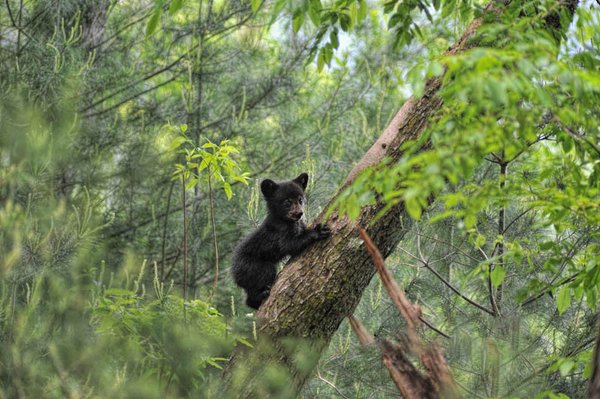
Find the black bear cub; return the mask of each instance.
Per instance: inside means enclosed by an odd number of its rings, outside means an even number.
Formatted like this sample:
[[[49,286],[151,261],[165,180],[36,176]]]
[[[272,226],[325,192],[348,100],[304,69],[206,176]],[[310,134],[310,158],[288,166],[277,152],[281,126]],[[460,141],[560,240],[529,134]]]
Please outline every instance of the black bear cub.
[[[313,229],[308,229],[303,219],[305,199],[304,192],[308,182],[308,176],[305,172],[291,181],[276,182],[268,179],[261,182],[261,190],[267,204],[268,212],[267,217],[259,227],[239,243],[234,252],[232,262],[232,269],[233,277],[237,285],[243,288],[247,294],[246,304],[256,310],[269,295],[271,287],[276,278],[276,267],[278,262],[289,255],[293,256],[299,254],[314,242],[330,237],[330,229],[326,226],[318,225]]]

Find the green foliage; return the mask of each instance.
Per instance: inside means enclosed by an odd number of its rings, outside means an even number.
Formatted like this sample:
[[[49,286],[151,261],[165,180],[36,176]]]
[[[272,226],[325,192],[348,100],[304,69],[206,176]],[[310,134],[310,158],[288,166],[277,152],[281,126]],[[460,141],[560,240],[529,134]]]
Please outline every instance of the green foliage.
[[[146,36],[149,36],[153,34],[156,30],[158,26],[159,21],[162,15],[162,7],[158,6],[153,12],[148,22],[146,29]]]
[[[145,33],[146,37],[150,36],[156,31],[158,27],[165,7],[167,2],[166,0],[154,0],[154,7],[150,15],[150,17],[146,25],[146,29]],[[184,4],[184,0],[171,0],[168,7],[169,15],[173,16],[179,11],[181,10]]]
[[[186,389],[200,389],[207,378],[206,369],[212,367],[222,370],[222,364],[227,359],[222,356],[230,351],[231,343],[226,338],[226,325],[221,315],[207,303],[200,300],[184,302],[181,298],[158,290],[155,294],[157,299],[149,300],[131,290],[119,288],[106,288],[96,302],[92,309],[92,323],[101,338],[114,340],[114,346],[120,349],[113,351],[114,360],[128,367],[129,372],[150,375],[165,384],[173,383]],[[155,269],[154,286],[158,289],[160,283]]]
[[[199,147],[195,147],[192,140],[184,135],[187,129],[187,125],[182,125],[180,128],[183,135],[176,137],[171,144],[172,149],[181,149],[178,151],[184,155],[186,164],[175,164],[176,169],[173,178],[182,180],[185,184],[186,189],[190,189],[197,185],[201,179],[207,182],[212,181],[224,190],[228,201],[233,197],[232,183],[237,182],[248,185],[249,172],[239,172],[240,168],[233,158],[234,154],[239,154],[239,150],[234,146],[230,144],[230,140],[223,140],[217,145],[209,140]]]
[[[311,0],[302,2],[302,6],[295,9],[292,16],[292,25],[295,32],[299,31],[305,20],[305,14],[318,30],[313,41],[311,53],[317,55],[317,68],[320,72],[326,63],[330,67],[334,52],[339,46],[339,38],[340,32],[349,32],[356,25],[360,24],[367,16],[367,0],[339,0],[324,6],[320,0]]]
[[[0,20],[0,397],[124,397],[165,398],[222,396],[221,369],[233,345],[256,346],[256,322],[242,304],[242,292],[221,272],[218,293],[214,292],[216,254],[211,243],[217,237],[224,270],[229,266],[229,253],[239,238],[261,219],[260,178],[285,178],[304,170],[310,171],[309,212],[315,216],[351,167],[375,139],[409,93],[421,94],[425,77],[442,78],[444,107],[420,143],[407,143],[401,162],[372,168],[339,197],[338,211],[357,218],[362,207],[383,200],[387,206],[403,201],[410,216],[419,221],[387,263],[412,299],[421,304],[425,317],[452,339],[439,339],[466,397],[578,397],[590,370],[599,282],[598,158],[599,10],[582,1],[575,24],[557,48],[557,36],[545,32],[536,17],[553,11],[555,1],[512,2],[503,19],[487,22],[472,51],[449,57],[440,56],[482,10],[483,1],[442,0],[379,2],[347,0],[331,1],[243,0],[202,2],[154,0],[122,2],[75,0],[52,2],[7,0]],[[345,323],[333,340],[303,397],[390,397],[398,395],[375,349],[361,348]],[[375,279],[356,313],[371,331],[396,338],[404,326]],[[294,396],[290,375],[258,362],[241,372],[266,371],[256,378],[265,396]],[[183,237],[188,238],[189,296],[181,299]],[[490,309],[490,293],[496,294],[502,317],[493,317],[468,303],[440,279],[475,303]],[[317,359],[308,346],[294,362],[308,371]],[[191,191],[184,208],[177,199],[180,177]],[[251,176],[256,179],[253,190],[237,190]],[[214,209],[205,212],[205,197],[214,194]],[[505,210],[505,232],[499,232],[499,210]],[[500,175],[497,161],[508,161],[508,173]],[[421,264],[421,252],[439,277]],[[429,152],[418,151],[428,139],[433,144]],[[153,265],[153,274],[139,271],[144,264]],[[316,57],[315,67],[301,62]],[[185,211],[188,223],[187,230],[181,228]]]
[[[444,58],[448,70],[443,79],[445,84],[442,93],[445,103],[443,116],[426,133],[426,138],[432,141],[434,149],[418,153],[419,143],[405,145],[405,155],[399,163],[367,171],[338,199],[339,210],[355,219],[360,207],[371,204],[376,195],[389,207],[403,201],[410,216],[419,219],[430,195],[437,195],[445,204],[446,210],[434,220],[451,217],[462,220],[464,228],[477,236],[476,224],[479,214],[487,209],[502,206],[511,201],[530,204],[530,209],[540,215],[540,223],[551,227],[558,233],[576,228],[590,231],[593,236],[600,219],[596,210],[600,195],[595,172],[600,166],[600,155],[596,145],[598,133],[595,121],[600,111],[597,106],[600,93],[600,82],[595,77],[598,64],[588,69],[569,57],[557,57],[556,41],[535,28],[537,19],[524,19],[510,23],[489,25],[481,34],[487,41],[494,42],[491,38],[502,38],[504,46],[500,48],[479,47],[459,55]],[[596,306],[597,258],[591,253],[597,244],[593,243],[570,262],[574,267],[570,271],[587,275],[560,289],[558,297],[558,310],[563,313],[570,304],[570,289],[585,285],[585,295],[591,297],[590,306]],[[496,178],[465,184],[458,183],[470,178],[486,157],[515,166],[501,187]],[[491,273],[495,287],[503,281],[506,271],[499,268]],[[457,190],[444,193],[446,182],[450,182]],[[581,43],[581,54],[587,52]],[[542,245],[541,250],[551,249]],[[553,270],[549,262],[546,267]]]
[[[133,279],[129,276],[139,266],[131,255],[119,273],[108,272],[104,260],[105,248],[98,245],[99,233],[104,226],[98,223],[101,219],[88,190],[69,197],[57,195],[54,176],[68,159],[63,149],[72,145],[72,124],[48,121],[41,112],[25,107],[15,114],[9,107],[2,106],[3,121],[0,150],[3,163],[0,215],[0,236],[4,255],[0,259],[0,387],[0,397],[135,397],[178,397],[207,394],[234,344],[246,341],[231,332],[222,315],[209,304],[199,299],[187,301],[169,291],[158,278],[158,269],[155,265],[153,280],[145,278],[144,265]],[[145,281],[152,282],[153,292],[146,292]],[[64,114],[64,121],[70,121],[69,114]],[[18,124],[20,131],[9,128]]]
[[[366,171],[343,192],[332,209],[356,220],[362,208],[379,201],[386,206],[380,216],[392,206],[402,203],[410,217],[419,221],[426,233],[413,230],[406,235],[419,234],[420,241],[407,243],[405,251],[420,260],[419,250],[439,266],[428,265],[443,272],[441,277],[470,299],[493,309],[492,297],[499,303],[503,321],[516,315],[526,315],[530,339],[536,336],[533,319],[543,320],[555,333],[554,345],[571,354],[555,364],[552,351],[535,351],[548,375],[546,384],[567,390],[568,381],[586,381],[579,377],[583,369],[589,369],[590,345],[574,348],[573,337],[596,333],[593,320],[598,301],[598,236],[600,192],[596,171],[600,167],[599,132],[596,122],[600,116],[600,88],[596,73],[600,68],[598,47],[584,44],[600,31],[598,10],[580,9],[568,43],[558,48],[556,35],[550,34],[540,18],[555,7],[550,3],[524,9],[514,2],[500,20],[487,22],[472,40],[477,46],[467,52],[435,59],[424,76],[441,76],[443,107],[419,141],[406,143],[399,163],[384,163]],[[477,383],[466,373],[457,373],[459,382],[469,381],[475,392],[497,388],[497,393],[526,395],[527,385],[508,387],[511,378],[525,378],[515,366],[498,372],[491,370],[484,378],[507,378],[503,384],[489,380]],[[482,335],[511,340],[524,337],[522,327],[513,330],[489,321],[484,323],[489,330]],[[456,315],[445,305],[431,305],[432,314],[453,314],[442,318],[453,325]],[[538,301],[553,309],[547,317],[531,309]],[[507,348],[503,356],[507,363],[520,361],[511,357]],[[490,357],[490,349],[482,345],[482,352]],[[447,249],[436,258],[439,245]],[[433,297],[428,295],[423,303],[432,304]],[[428,202],[434,197],[437,201],[432,209]],[[450,349],[450,364],[457,360]],[[431,149],[422,150],[424,143],[431,143]],[[462,331],[452,330],[451,335],[463,335]],[[418,278],[406,282],[418,284]],[[528,392],[540,392],[537,386]],[[439,65],[447,68],[442,75]],[[421,296],[426,288],[418,289]],[[455,305],[464,308],[464,302]]]
[[[252,223],[261,221],[259,191],[255,191],[254,221],[245,216],[249,191],[239,189],[251,173],[257,177],[287,178],[300,169],[311,171],[311,212],[317,212],[367,141],[372,139],[401,96],[387,76],[399,68],[377,53],[365,52],[360,62],[321,75],[301,63],[305,48],[264,29],[270,17],[261,1],[200,2],[170,1],[113,2],[76,0],[54,3],[7,1],[11,13],[0,13],[0,215],[0,397],[142,397],[147,398],[208,397],[219,392],[221,369],[233,345],[255,345],[256,323],[242,304],[243,293],[221,272],[218,293],[211,290],[215,276],[210,219],[213,215],[223,269],[228,269],[231,249]],[[176,163],[192,194],[187,199],[188,232],[182,230],[183,210],[176,197],[179,187],[171,174]],[[188,233],[189,301],[182,300],[182,239]],[[267,392],[292,392],[289,380],[273,369]],[[215,213],[204,210],[211,183]],[[154,265],[154,273],[139,273],[141,264]],[[370,95],[393,102],[370,102]],[[373,39],[384,44],[385,35]]]
[[[384,19],[388,29],[394,35],[393,47],[407,46],[416,38],[425,39],[422,27],[424,23],[433,23],[435,17],[448,18],[455,15],[456,20],[464,23],[481,14],[483,2],[470,0],[435,0],[387,1],[383,3],[382,13],[379,6],[375,7],[366,0],[338,0],[324,3],[320,0],[305,0],[299,3],[285,0],[277,0],[271,12],[275,15],[279,15],[286,4],[292,9],[291,16],[293,31],[298,32],[306,21],[310,21],[317,30],[312,42],[311,55],[316,57],[318,71],[321,71],[324,65],[330,66],[334,53],[339,47],[339,35],[353,30],[367,19],[369,12],[373,13],[381,23]],[[426,16],[426,21],[421,17]]]

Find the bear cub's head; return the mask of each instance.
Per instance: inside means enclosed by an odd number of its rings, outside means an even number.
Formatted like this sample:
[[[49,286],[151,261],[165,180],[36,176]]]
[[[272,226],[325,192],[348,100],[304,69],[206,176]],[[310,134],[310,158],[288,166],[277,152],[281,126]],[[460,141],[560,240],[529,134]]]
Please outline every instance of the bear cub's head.
[[[282,220],[292,222],[296,222],[300,220],[304,213],[305,198],[304,191],[306,189],[308,181],[308,174],[302,172],[299,176],[292,180],[280,182],[275,182],[267,178],[261,182],[261,190],[266,201],[270,215]]]

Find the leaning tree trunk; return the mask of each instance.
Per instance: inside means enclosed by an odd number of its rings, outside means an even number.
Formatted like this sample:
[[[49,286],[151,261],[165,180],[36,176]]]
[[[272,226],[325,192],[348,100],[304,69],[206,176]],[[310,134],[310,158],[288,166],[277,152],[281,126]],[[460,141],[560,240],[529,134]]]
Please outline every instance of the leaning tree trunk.
[[[293,391],[298,392],[311,374],[320,354],[328,344],[344,318],[352,314],[375,272],[370,255],[363,246],[356,229],[357,225],[364,228],[384,257],[389,255],[409,229],[410,220],[403,203],[399,203],[373,223],[374,217],[382,208],[382,204],[364,207],[356,221],[351,221],[334,213],[328,220],[324,220],[324,213],[317,218],[317,222],[326,222],[331,228],[332,238],[315,245],[301,256],[291,261],[280,274],[268,298],[258,312],[260,342],[269,341],[268,345],[260,345],[252,350],[238,349],[233,355],[229,365],[225,371],[224,386],[238,398],[255,398],[266,394],[256,383],[268,364],[274,364],[285,369],[293,376],[294,384]],[[398,161],[402,155],[401,147],[403,143],[419,138],[442,105],[442,100],[438,95],[441,85],[441,78],[437,77],[427,80],[423,95],[419,98],[410,98],[400,109],[382,135],[357,164],[344,182],[342,189],[352,183],[362,170],[381,161],[385,157]],[[471,39],[483,22],[483,18],[478,18],[471,23],[457,43],[448,50],[449,55],[460,53],[472,46]],[[559,4],[572,15],[578,4],[578,0],[563,0]],[[545,19],[551,29],[561,29],[559,18],[550,16]],[[301,338],[306,345],[294,346],[288,344],[287,337]],[[486,8],[486,12],[500,12],[495,5],[499,3],[493,0]],[[306,362],[309,350],[315,355]]]

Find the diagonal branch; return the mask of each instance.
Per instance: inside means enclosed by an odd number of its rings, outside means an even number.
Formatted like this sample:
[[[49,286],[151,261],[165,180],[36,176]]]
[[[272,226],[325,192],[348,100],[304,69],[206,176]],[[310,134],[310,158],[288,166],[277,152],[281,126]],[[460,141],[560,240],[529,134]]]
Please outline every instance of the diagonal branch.
[[[421,314],[420,306],[411,304],[390,273],[385,266],[384,258],[365,230],[359,227],[358,232],[364,242],[365,246],[373,261],[374,266],[390,297],[398,310],[406,321],[408,326],[407,331],[410,345],[414,352],[420,355],[422,351],[419,340],[416,335],[416,330]]]
[[[107,113],[136,98],[155,90],[172,82],[176,80],[181,74],[181,71],[172,77],[160,83],[150,87],[130,96],[129,96],[115,104],[107,108],[91,113],[85,114],[84,117],[92,117]]]
[[[364,229],[358,228],[359,233],[388,294],[407,323],[408,343],[407,352],[417,354],[426,373],[419,371],[405,355],[406,350],[400,346],[383,339],[379,344],[383,357],[383,361],[388,369],[393,380],[404,398],[411,399],[421,399],[445,397],[451,397],[456,398],[460,396],[448,367],[447,363],[439,347],[432,342],[425,347],[416,333],[415,329],[420,323],[420,306],[411,303],[385,266],[384,259],[380,252]],[[365,330],[358,320],[354,320],[355,328]]]

